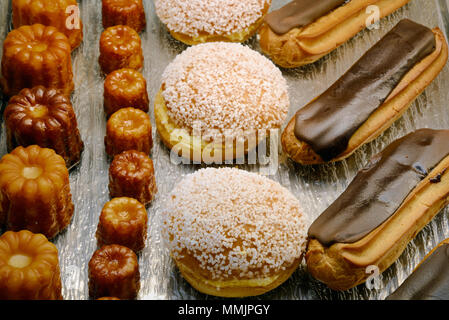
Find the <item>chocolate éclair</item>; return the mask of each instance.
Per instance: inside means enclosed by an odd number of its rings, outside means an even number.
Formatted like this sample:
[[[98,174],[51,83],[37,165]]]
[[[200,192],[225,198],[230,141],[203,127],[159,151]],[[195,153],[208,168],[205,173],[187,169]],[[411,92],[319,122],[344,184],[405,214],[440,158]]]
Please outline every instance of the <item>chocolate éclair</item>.
[[[387,300],[449,300],[449,239],[446,239],[430,252],[407,279],[401,285],[397,290],[387,297]]]
[[[339,161],[348,157],[363,145],[375,139],[403,114],[417,97],[435,78],[447,62],[448,50],[444,36],[438,28],[432,30],[405,18],[400,22],[363,56],[339,79],[327,90],[298,111],[286,127],[282,135],[283,150],[295,161],[305,165]]]
[[[367,267],[373,265],[378,267],[380,272],[386,270],[401,254],[407,245],[424,226],[444,207],[448,204],[449,188],[449,130],[420,129],[390,144],[384,151],[373,157],[369,163],[358,174],[339,198],[313,222],[308,231],[309,241],[306,257],[309,272],[316,278],[334,290],[347,290],[365,281],[370,274],[365,272]]]
[[[372,20],[373,12],[369,7],[375,5],[379,10],[379,18],[384,18],[408,3],[411,0],[322,0],[318,1],[300,0],[294,0],[283,7],[270,13],[265,17],[264,22],[259,30],[261,50],[266,54],[278,65],[285,68],[293,68],[312,63],[329,53],[347,41],[367,27],[367,22]]]

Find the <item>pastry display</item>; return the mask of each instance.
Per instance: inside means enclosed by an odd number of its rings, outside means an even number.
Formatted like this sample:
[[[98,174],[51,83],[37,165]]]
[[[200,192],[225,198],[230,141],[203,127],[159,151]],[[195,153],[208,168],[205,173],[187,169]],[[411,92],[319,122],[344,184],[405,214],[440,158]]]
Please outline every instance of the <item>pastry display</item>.
[[[12,151],[15,147],[20,146],[38,145],[43,148],[50,148],[65,159],[67,167],[71,167],[80,161],[83,148],[83,143],[78,129],[76,117],[69,98],[65,95],[55,89],[47,89],[41,86],[37,86],[32,89],[24,89],[17,95],[11,98],[5,110],[4,116],[6,127],[8,151]]]
[[[443,208],[448,204],[449,184],[449,130],[420,129],[392,143],[382,152],[374,157],[357,175],[340,197],[314,221],[308,232],[310,239],[306,255],[308,270],[313,276],[334,290],[347,290],[365,281],[370,274],[365,269],[370,266],[375,266],[383,273],[401,254],[407,245],[426,224]]]
[[[176,39],[189,45],[193,45],[206,42],[224,41],[237,42],[244,42],[256,33],[271,5],[271,0],[249,0],[245,1],[235,0],[215,0],[211,1],[197,0],[156,0],[155,5],[156,13],[162,22],[168,29],[171,35]]]
[[[127,150],[135,150],[150,154],[153,145],[152,132],[152,128],[149,115],[141,110],[133,108],[122,108],[112,115],[107,122],[106,134],[105,139],[106,153],[112,157],[115,155]]]
[[[35,234],[26,230],[16,232],[8,231],[0,236],[0,300],[62,300],[61,287],[61,281],[58,255],[58,251],[55,245],[48,241],[46,237],[41,234]]]
[[[350,39],[362,30],[366,28],[372,14],[371,7],[375,5],[379,12],[379,18],[384,18],[408,3],[411,0],[322,0],[318,1],[296,0],[290,2],[283,7],[270,13],[265,17],[264,22],[259,31],[261,49],[278,65],[285,68],[293,68],[312,63],[329,53]]]
[[[93,255],[88,264],[89,284],[89,295],[94,298],[109,296],[117,297],[119,299],[135,299],[140,288],[140,276],[138,262],[136,254],[130,249],[120,245],[114,244],[104,246],[96,251]]]
[[[277,183],[263,176],[238,169],[224,168],[219,169],[205,168],[188,175],[175,187],[170,195],[163,213],[163,234],[172,256],[183,277],[196,289],[203,293],[224,297],[243,297],[260,295],[277,287],[287,280],[300,264],[306,245],[306,229],[307,220],[303,213],[298,200],[286,189]]]
[[[41,24],[54,27],[66,35],[70,43],[72,50],[79,46],[83,38],[83,27],[81,18],[79,12],[78,4],[76,0],[12,0],[12,15],[14,28],[18,28],[25,25]],[[73,14],[73,20],[71,17]]]
[[[106,28],[117,25],[126,25],[132,28],[138,32],[142,31],[146,25],[146,20],[144,8],[142,0],[102,0],[102,17],[103,27]]]
[[[281,141],[284,151],[295,161],[302,164],[318,164],[330,161],[339,161],[348,157],[363,145],[375,139],[391,126],[393,122],[400,118],[412,103],[435,78],[445,66],[448,56],[448,47],[444,36],[438,28],[431,30],[410,20],[403,19],[339,79],[327,90],[296,113],[283,132]]]
[[[104,109],[108,118],[115,112],[122,108],[132,107],[148,113],[149,107],[149,100],[147,90],[147,84],[145,79],[140,72],[133,69],[126,68],[112,71],[106,78],[104,84]]]
[[[40,85],[50,88],[55,88],[60,89],[65,95],[70,95],[74,88],[71,58],[71,46],[66,36],[54,27],[37,24],[30,26],[23,26],[10,32],[7,36],[3,44],[3,54],[1,68],[1,77],[0,81],[5,95],[10,96],[18,94],[23,88],[31,88]]]
[[[215,42],[190,47],[178,56],[166,69],[162,77],[162,85],[155,102],[155,117],[158,133],[163,143],[172,151],[187,159],[209,162],[240,158],[256,147],[258,143],[267,137],[271,130],[278,130],[285,120],[289,106],[289,99],[286,81],[277,67],[270,61],[257,52],[240,44],[233,43]]]
[[[1,158],[0,163],[0,225],[4,225],[9,230],[18,231],[24,229],[43,234],[50,239],[54,237],[69,225],[74,211],[74,207],[71,198],[68,169],[63,158],[55,153],[52,149],[43,148],[33,145],[25,148],[20,146]]]
[[[395,292],[388,296],[387,300],[449,300],[449,239],[446,239],[428,254],[421,263],[415,270]]]
[[[115,70],[125,68],[131,68],[139,71],[143,66],[144,57],[143,56],[141,44],[141,40],[137,32],[129,26],[117,25],[106,29],[102,34],[100,38],[100,52],[99,63],[104,74],[108,74]]]
[[[100,215],[99,222],[96,233],[99,247],[110,244],[117,244],[128,247],[135,252],[138,252],[144,248],[147,235],[147,213],[144,205],[135,199],[124,197],[115,198],[105,204]]]
[[[136,199],[141,203],[145,205],[149,204],[153,199],[157,191],[153,162],[146,153],[141,152],[134,150],[127,150],[115,156],[109,169],[109,190],[111,198],[118,197],[130,197]]]

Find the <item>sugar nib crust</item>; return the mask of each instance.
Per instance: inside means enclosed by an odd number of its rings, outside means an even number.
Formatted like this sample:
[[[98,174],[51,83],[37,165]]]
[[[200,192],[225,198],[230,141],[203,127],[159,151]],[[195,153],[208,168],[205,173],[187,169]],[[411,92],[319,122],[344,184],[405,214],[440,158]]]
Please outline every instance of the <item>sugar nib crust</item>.
[[[130,248],[114,244],[104,246],[95,252],[90,260],[88,265],[89,271],[89,295],[95,299],[100,297],[111,296],[121,299],[132,299],[136,298],[140,287],[140,275],[137,256]]]
[[[23,230],[18,232],[9,231],[0,236],[0,300],[62,300],[60,271],[58,257],[58,251],[55,245],[48,241],[44,235],[40,234],[35,234],[27,230]]]
[[[24,229],[43,234],[50,239],[54,237],[66,228],[70,222],[74,211],[70,190],[69,175],[64,159],[55,153],[53,149],[43,148],[36,145],[25,147],[18,147],[3,157],[0,161],[0,225],[5,225],[8,230],[18,231]]]
[[[277,183],[262,176],[242,170],[227,168],[216,169],[207,167],[187,176],[174,189],[168,198],[163,218],[163,234],[171,254],[183,277],[195,288],[204,293],[224,297],[243,297],[260,295],[277,287],[287,280],[300,264],[306,245],[306,231],[308,218],[304,214],[297,199],[286,189]]]
[[[2,85],[4,94],[8,96],[12,96],[18,94],[23,88],[32,88],[40,85],[50,88],[56,88],[61,90],[65,94],[69,96],[72,92],[74,88],[73,76],[71,58],[71,49],[70,44],[66,36],[53,27],[37,24],[29,26],[23,26],[10,32],[4,41],[0,84]]]
[[[65,95],[55,89],[47,89],[41,86],[30,89],[24,89],[17,95],[11,98],[5,110],[4,115],[6,127],[8,151],[12,151],[17,146],[27,146],[35,144],[43,148],[51,148],[58,154],[63,157],[68,168],[70,168],[79,162],[84,145],[81,139],[77,124],[76,116],[69,98]]]
[[[187,3],[183,0],[156,0],[155,5],[156,13],[160,19],[167,27],[171,35],[176,39],[190,45],[194,45],[207,42],[216,42],[220,41],[229,42],[244,42],[256,33],[271,5],[271,0],[248,0],[243,2],[239,0],[216,0],[210,1],[196,0],[192,0]]]

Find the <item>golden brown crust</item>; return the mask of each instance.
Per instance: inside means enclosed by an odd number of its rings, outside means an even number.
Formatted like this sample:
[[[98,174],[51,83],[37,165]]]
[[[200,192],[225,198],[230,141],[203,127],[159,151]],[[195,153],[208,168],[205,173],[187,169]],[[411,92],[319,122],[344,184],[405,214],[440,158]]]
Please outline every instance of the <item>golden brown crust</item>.
[[[130,249],[126,247],[114,244],[104,246],[95,252],[89,262],[89,295],[93,298],[108,296],[113,296],[122,299],[135,299],[140,288],[140,276],[138,262],[136,254]]]
[[[311,239],[308,246],[306,257],[309,272],[317,279],[323,282],[331,288],[337,290],[347,290],[365,281],[370,274],[365,271],[367,267],[373,265],[378,267],[381,273],[395,262],[405,249],[407,245],[421,229],[429,223],[437,213],[449,203],[449,157],[446,157],[433,169],[431,173],[416,186],[393,216],[359,241],[350,244],[336,243],[328,247],[323,246],[317,239]],[[431,179],[441,174],[441,181],[437,183],[431,183]]]
[[[140,37],[136,31],[130,27],[121,25],[117,25],[106,29],[102,34],[100,38],[100,52],[99,63],[104,74],[108,74],[115,70],[125,68],[131,68],[139,71],[143,66],[144,57],[143,56]]]
[[[152,128],[149,116],[141,110],[133,108],[122,108],[113,114],[109,119],[107,124],[105,140],[106,152],[111,157],[124,151],[129,150],[137,150],[146,154],[150,154],[153,145],[152,132]]]
[[[349,141],[348,146],[344,152],[330,162],[340,161],[350,156],[359,148],[363,145],[375,139],[391,126],[395,121],[401,117],[411,104],[437,76],[445,65],[448,58],[448,47],[444,36],[440,29],[436,28],[432,30],[434,31],[437,46],[435,51],[412,68],[401,81],[387,99],[352,136]],[[305,165],[321,164],[325,162],[316,154],[308,144],[303,141],[299,141],[294,134],[295,115],[290,121],[282,133],[281,140],[284,151],[296,162]]]
[[[302,259],[302,255],[301,258],[296,260],[291,266],[275,275],[262,279],[240,280],[214,281],[200,273],[201,268],[194,259],[185,259],[181,262],[175,259],[176,264],[185,280],[197,290],[203,293],[219,297],[238,298],[257,296],[270,291],[276,288],[286,281],[297,269]],[[184,261],[190,261],[187,263]]]
[[[30,25],[38,23],[54,27],[66,35],[70,43],[72,50],[78,47],[82,41],[83,37],[83,27],[80,15],[72,17],[73,28],[68,28],[66,23],[68,19],[71,19],[71,15],[75,15],[79,13],[72,11],[70,7],[73,6],[79,7],[76,0],[54,0],[50,1],[44,0],[12,0],[13,24],[15,29],[25,25]]]
[[[70,44],[66,36],[55,28],[38,24],[30,26],[23,26],[10,32],[3,43],[2,76],[0,80],[5,95],[10,96],[18,94],[24,88],[31,88],[40,85],[50,88],[55,88],[59,89],[69,97],[74,88],[71,58],[71,49]]]
[[[147,213],[144,205],[135,199],[124,197],[115,198],[105,204],[100,215],[99,222],[96,233],[97,240],[100,247],[104,245],[113,244],[117,244],[128,247],[135,252],[138,252],[144,248],[147,235]]]
[[[112,26],[119,25],[126,25],[132,28],[138,32],[140,32],[145,28],[146,24],[146,19],[143,5],[142,0],[102,0],[102,22],[105,29]]]
[[[10,230],[16,231],[24,229],[37,233],[43,233],[49,240],[66,228],[70,222],[74,211],[74,206],[71,199],[69,176],[64,159],[51,149],[43,148],[33,145],[26,148],[19,147],[3,157],[0,161],[0,222]]]
[[[126,68],[112,71],[106,78],[104,84],[104,109],[108,118],[115,112],[122,108],[132,107],[148,113],[149,107],[149,100],[147,90],[147,84],[145,79],[141,73],[133,69]]]
[[[149,204],[153,199],[157,191],[153,162],[146,154],[135,150],[129,150],[115,156],[111,164],[109,171],[109,189],[111,197],[128,197],[136,199],[140,202],[145,205]]]
[[[121,300],[115,297],[103,297],[101,298],[96,299],[99,300]]]
[[[41,234],[34,234],[29,231],[23,230],[19,232],[8,231],[0,237],[0,300],[62,300],[60,271],[58,257],[58,251],[54,244],[48,241],[46,237]]]
[[[366,28],[366,22],[370,14],[365,9],[370,5],[374,4],[380,8],[380,18],[386,17],[409,2],[411,0],[353,0],[307,26],[300,28],[295,28],[283,35],[277,35],[265,22],[259,30],[261,50],[266,54],[278,65],[285,68],[293,68],[312,63],[334,50],[354,36],[362,30]]]
[[[10,99],[5,111],[4,115],[6,127],[8,151],[12,151],[16,147],[20,145],[24,147],[35,144],[43,148],[51,148],[58,154],[63,157],[68,168],[80,162],[83,145],[78,128],[75,114],[69,98],[55,89],[47,89],[41,86],[30,89],[23,89],[18,95],[14,96]]]

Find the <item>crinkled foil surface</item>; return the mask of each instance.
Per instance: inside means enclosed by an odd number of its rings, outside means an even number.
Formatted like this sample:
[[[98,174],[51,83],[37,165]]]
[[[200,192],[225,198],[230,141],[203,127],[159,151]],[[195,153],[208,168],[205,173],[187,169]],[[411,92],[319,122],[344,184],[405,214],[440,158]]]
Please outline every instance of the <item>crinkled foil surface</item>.
[[[105,153],[104,142],[106,120],[103,111],[103,82],[98,63],[100,35],[102,31],[101,10],[101,1],[83,0],[79,3],[84,27],[84,42],[73,54],[73,65],[76,88],[72,100],[85,146],[81,164],[70,172],[71,189],[75,208],[73,219],[67,230],[55,238],[54,242],[58,248],[63,282],[63,294],[65,299],[88,299],[88,261],[97,247],[95,232],[102,207],[109,200],[108,187],[108,170],[110,162]],[[279,163],[275,174],[268,176],[286,187],[298,198],[307,214],[314,219],[342,193],[358,171],[370,158],[394,140],[418,128],[449,128],[449,69],[447,65],[438,77],[413,104],[406,114],[378,139],[363,147],[347,160],[336,164],[306,167],[295,164],[283,154],[279,154]],[[429,27],[439,26],[447,35],[449,30],[448,2],[444,0],[412,0],[408,5],[381,21],[378,29],[363,31],[350,41],[313,65],[291,70],[283,70],[283,74],[288,81],[291,106],[288,118],[292,117],[297,110],[333,83],[367,50],[394,26],[402,18],[410,18]],[[175,165],[170,162],[170,155],[153,128],[155,143],[152,153],[159,192],[155,200],[148,209],[149,219],[149,231],[145,249],[139,256],[141,279],[140,299],[217,299],[197,292],[180,276],[163,245],[160,233],[160,216],[163,209],[164,198],[182,177],[203,167],[199,165]],[[368,289],[364,284],[345,292],[335,292],[313,279],[303,264],[285,284],[256,299],[383,299],[399,286],[429,251],[444,239],[449,237],[449,213],[446,208],[427,226],[418,234],[395,264],[382,274],[380,289]],[[147,28],[141,35],[145,61],[143,73],[148,83],[149,96],[152,102],[160,86],[161,76],[165,68],[186,46],[172,38],[155,14],[154,5],[151,0],[144,0],[147,19]],[[0,46],[8,33],[11,29],[11,0],[0,0]],[[0,155],[6,154],[5,129],[1,120]],[[260,165],[241,165],[240,168],[254,172],[260,172]],[[256,50],[260,50],[256,36],[245,44]],[[276,9],[288,2],[284,0],[273,0],[272,9]],[[2,97],[1,104],[3,111],[7,101]],[[154,126],[154,113],[150,107],[151,120]]]

